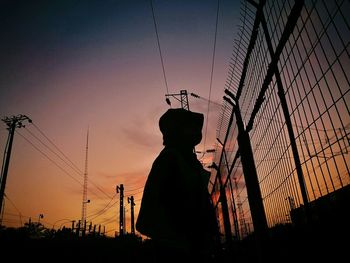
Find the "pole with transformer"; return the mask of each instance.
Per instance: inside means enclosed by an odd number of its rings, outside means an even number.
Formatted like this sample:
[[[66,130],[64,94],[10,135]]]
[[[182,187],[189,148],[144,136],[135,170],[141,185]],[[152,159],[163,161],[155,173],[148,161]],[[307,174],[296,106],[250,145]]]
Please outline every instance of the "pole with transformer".
[[[31,119],[25,115],[20,114],[20,115],[9,117],[5,117],[1,119],[8,127],[9,134],[8,136],[7,145],[5,151],[4,162],[2,167],[1,176],[0,198],[0,215],[2,211],[5,190],[7,177],[10,160],[13,142],[15,130],[17,128],[21,128],[26,126],[22,123],[25,121],[29,121],[27,122],[32,123]]]
[[[134,235],[135,235],[134,217],[134,207],[135,205],[134,198],[135,197],[131,196],[129,197],[128,198],[128,203],[130,203],[131,209],[131,234]]]

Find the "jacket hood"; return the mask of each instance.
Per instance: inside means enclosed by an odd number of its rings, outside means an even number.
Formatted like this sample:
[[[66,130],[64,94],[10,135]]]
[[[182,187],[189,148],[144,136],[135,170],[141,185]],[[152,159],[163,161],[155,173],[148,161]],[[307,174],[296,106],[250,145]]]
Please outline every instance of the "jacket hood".
[[[160,117],[159,124],[159,128],[163,135],[163,145],[168,146],[193,147],[198,144],[199,144],[202,138],[202,131],[204,119],[204,115],[200,113],[190,111],[180,108],[173,108],[168,110]]]

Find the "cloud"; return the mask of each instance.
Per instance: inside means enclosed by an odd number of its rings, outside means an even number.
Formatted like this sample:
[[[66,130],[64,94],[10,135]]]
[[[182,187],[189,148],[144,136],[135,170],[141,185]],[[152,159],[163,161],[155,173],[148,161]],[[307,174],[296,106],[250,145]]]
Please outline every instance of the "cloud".
[[[122,172],[112,173],[114,174],[109,173],[99,172],[99,176],[100,176],[102,180],[106,181],[105,186],[107,183],[110,187],[108,189],[104,188],[106,192],[110,192],[112,186],[113,190],[114,190],[117,185],[123,184],[126,192],[132,193],[136,192],[141,191],[145,184],[148,175],[150,170],[148,169],[143,169],[141,170],[126,172]]]
[[[141,122],[141,125],[134,124],[133,126],[129,127],[122,128],[122,130],[123,134],[128,141],[132,143],[141,147],[152,148],[161,144],[162,144],[162,138],[160,134],[157,134],[149,132]]]
[[[157,147],[162,144],[162,136],[159,130],[158,125],[158,121],[162,113],[161,107],[156,107],[147,113],[141,114],[138,116],[134,116],[133,120],[131,120],[129,126],[123,127],[121,130],[123,135],[125,139],[134,145],[147,148],[152,148]]]
[[[100,176],[102,180],[103,179],[107,180],[107,181],[111,180],[115,181],[115,179],[126,181],[132,183],[137,183],[140,179],[141,181],[144,180],[139,178],[143,178],[147,176],[149,171],[147,169],[143,169],[141,170],[124,172],[108,173],[102,172],[98,172],[98,176]]]
[[[139,187],[144,186],[147,177],[149,172],[149,170],[139,170],[141,171],[132,172],[120,173],[116,175],[116,178],[118,178],[118,181],[124,182],[124,186],[125,188],[127,187],[130,189],[134,189]]]
[[[82,194],[82,186],[77,185],[79,184],[74,183],[70,184],[72,185],[66,186],[63,188],[65,192],[69,195],[78,196],[76,195],[81,196]]]

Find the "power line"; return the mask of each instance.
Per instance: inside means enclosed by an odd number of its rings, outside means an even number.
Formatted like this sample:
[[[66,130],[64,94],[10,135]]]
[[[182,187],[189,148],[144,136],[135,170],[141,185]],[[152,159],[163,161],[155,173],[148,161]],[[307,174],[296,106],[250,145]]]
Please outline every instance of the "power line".
[[[99,211],[93,214],[88,215],[87,218],[89,218],[90,221],[100,216],[106,212],[111,208],[117,203],[117,201],[115,202],[111,205],[110,205],[113,200],[116,196],[118,194],[115,194],[112,199],[108,202],[106,206]]]
[[[22,222],[22,214],[21,212],[10,198],[5,194],[4,193],[5,198],[9,201],[18,213],[19,214],[15,216],[19,216],[20,222],[22,227],[23,223]],[[1,218],[1,222],[3,219],[4,218]]]
[[[154,1],[150,0],[151,10],[152,10],[152,14],[155,30],[157,41],[159,53],[162,67],[163,75],[166,88],[167,93],[169,93],[168,85],[166,76],[164,63],[163,58],[163,57],[160,44],[159,36],[157,26],[155,15],[153,4],[153,2]]]
[[[144,189],[142,189],[142,190],[135,193],[130,193],[125,197],[129,197],[133,195],[135,196],[136,195],[144,192]]]
[[[71,160],[47,135],[34,123],[31,124],[38,130],[41,135],[45,137],[45,139],[53,145],[57,150],[67,161],[66,161],[61,157],[45,143],[27,129],[26,130],[35,138],[48,149],[52,152],[57,156],[77,174],[82,177],[84,177],[83,172],[75,163],[71,161]],[[88,181],[93,185],[102,193],[107,197],[110,198],[112,197],[108,194],[98,185],[89,178]],[[69,163],[66,162],[68,161]]]
[[[105,206],[106,207],[104,207],[100,210],[91,214],[87,215],[88,218],[91,217],[95,216],[102,213],[110,204],[116,196],[116,193],[108,202]]]
[[[71,164],[72,162],[69,163],[64,159],[60,156],[46,144],[39,138],[28,129],[26,128],[25,130],[33,137],[37,140],[51,152],[55,155],[67,165],[74,170],[77,174],[81,175],[82,172],[80,170],[76,170],[77,168]],[[61,154],[67,158],[64,154],[60,151]]]
[[[217,0],[217,7],[216,18],[215,31],[214,42],[212,58],[211,73],[210,80],[209,93],[208,100],[208,104],[206,118],[206,125],[204,139],[203,147],[205,150],[206,144],[207,132],[208,128],[209,114],[211,99],[211,94],[213,78],[215,61],[216,48],[217,36],[218,21],[219,13],[219,7],[220,0]]]
[[[7,194],[4,194],[5,198],[9,201],[19,214],[20,215],[22,215],[21,211],[20,211],[14,203],[8,196]]]
[[[209,102],[207,103],[211,102],[210,103],[221,107],[222,105],[223,104],[207,99],[208,98],[204,98],[194,93],[190,93],[190,95],[198,99],[199,99]]]
[[[105,225],[115,222],[116,222],[116,217],[117,216],[113,215],[108,218],[101,219],[103,220],[102,221],[98,221],[97,220],[98,224]]]
[[[15,132],[19,135],[31,145],[38,151],[43,155],[56,166],[61,170],[67,175],[80,185],[83,186],[79,181],[63,168],[53,160],[45,153],[42,151],[37,147],[28,139],[20,133],[17,131]]]
[[[27,138],[21,134],[17,131],[15,132],[22,137],[24,139],[35,149],[43,155],[51,162],[61,170],[75,181],[80,185],[82,186],[84,185],[77,180],[74,176],[67,171],[65,169],[52,159],[45,153],[36,146],[35,146],[33,142],[32,142]],[[103,199],[91,189],[90,188],[90,192],[96,196],[97,197]],[[108,197],[110,198],[110,196],[104,192],[102,191],[104,190],[98,189],[101,191]]]
[[[97,185],[92,181],[90,180],[92,179],[88,179],[90,183],[94,185],[100,192],[104,193],[106,197],[110,198],[112,197],[108,194]],[[90,189],[89,189],[90,191],[92,190]]]
[[[32,124],[39,132],[40,133],[57,149],[75,168],[81,173],[79,174],[83,174],[83,171],[68,158],[53,141],[49,138],[45,134],[36,124],[32,122]]]
[[[136,191],[144,188],[144,186],[143,186],[130,190],[126,190],[123,192],[127,193]]]
[[[134,202],[137,202],[142,200],[142,198],[141,198],[134,200]]]

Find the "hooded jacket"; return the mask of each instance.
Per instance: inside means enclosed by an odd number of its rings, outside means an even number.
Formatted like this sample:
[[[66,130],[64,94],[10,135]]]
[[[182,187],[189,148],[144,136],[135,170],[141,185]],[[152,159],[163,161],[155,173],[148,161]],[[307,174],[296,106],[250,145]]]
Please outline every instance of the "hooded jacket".
[[[205,248],[216,237],[217,225],[215,214],[207,188],[210,173],[204,169],[193,151],[194,146],[200,143],[202,137],[201,133],[204,118],[203,114],[187,111],[183,109],[169,109],[166,113],[162,115],[159,121],[159,126],[163,136],[163,144],[165,147],[154,161],[145,186],[140,209],[136,224],[136,229],[141,233],[153,239],[159,240],[172,246],[191,248],[198,246]]]

